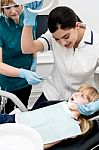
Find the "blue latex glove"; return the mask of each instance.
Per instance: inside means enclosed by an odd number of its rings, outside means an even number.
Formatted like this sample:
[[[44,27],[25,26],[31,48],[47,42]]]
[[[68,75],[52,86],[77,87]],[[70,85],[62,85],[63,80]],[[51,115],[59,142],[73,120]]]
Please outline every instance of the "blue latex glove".
[[[78,111],[82,114],[86,116],[94,114],[96,111],[99,111],[99,98],[97,101],[91,102],[87,104],[77,104],[78,107]]]
[[[34,57],[33,62],[32,60],[32,64],[30,70],[36,72],[37,59],[37,57]]]
[[[34,85],[38,84],[43,81],[42,78],[37,75],[36,72],[32,72],[32,71],[21,68],[20,70],[19,68],[19,77],[21,78],[25,78],[27,81],[29,85]]]
[[[36,10],[41,8],[43,4],[43,0],[39,1],[37,1],[30,3],[24,5],[24,25],[31,26],[35,26],[35,21],[37,14],[38,13],[35,13],[29,12],[27,8],[33,9]]]

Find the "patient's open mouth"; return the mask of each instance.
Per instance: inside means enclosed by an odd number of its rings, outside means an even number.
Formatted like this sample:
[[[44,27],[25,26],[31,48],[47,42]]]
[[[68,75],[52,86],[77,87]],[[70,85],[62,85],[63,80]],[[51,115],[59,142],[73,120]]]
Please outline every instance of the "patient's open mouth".
[[[74,99],[75,98],[71,97],[71,101],[74,101]]]

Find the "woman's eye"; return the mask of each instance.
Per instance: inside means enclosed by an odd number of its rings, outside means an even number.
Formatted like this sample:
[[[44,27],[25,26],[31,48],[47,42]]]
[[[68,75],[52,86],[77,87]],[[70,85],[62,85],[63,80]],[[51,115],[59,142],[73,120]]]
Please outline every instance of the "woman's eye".
[[[58,39],[54,39],[58,42],[60,40]]]
[[[69,34],[68,36],[64,37],[64,39],[68,39],[69,38]]]
[[[20,6],[16,4],[14,7],[16,8]]]

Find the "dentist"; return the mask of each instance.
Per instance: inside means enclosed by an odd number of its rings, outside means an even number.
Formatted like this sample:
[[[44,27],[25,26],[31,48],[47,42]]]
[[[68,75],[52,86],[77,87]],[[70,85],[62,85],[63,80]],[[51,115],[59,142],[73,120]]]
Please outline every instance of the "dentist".
[[[33,3],[29,4],[27,4],[24,8],[25,17],[24,20],[24,26],[22,34],[21,42],[22,46],[22,52],[26,54],[32,54],[39,51],[43,51],[52,50],[54,58],[54,65],[53,70],[51,74],[48,78],[46,82],[43,86],[43,92],[37,101],[34,106],[34,109],[39,108],[41,103],[51,100],[65,100],[69,98],[73,92],[75,92],[81,84],[88,84],[92,86],[95,86],[94,79],[94,74],[96,69],[99,65],[99,34],[98,34],[91,30],[88,26],[83,24],[79,19],[75,13],[71,8],[64,6],[57,7],[50,12],[48,18],[48,31],[36,40],[35,41],[32,37],[32,29],[36,14],[34,13],[29,12],[27,8],[30,7],[31,9],[35,9]],[[79,107],[80,111],[81,107]],[[27,41],[28,38],[28,43]]]

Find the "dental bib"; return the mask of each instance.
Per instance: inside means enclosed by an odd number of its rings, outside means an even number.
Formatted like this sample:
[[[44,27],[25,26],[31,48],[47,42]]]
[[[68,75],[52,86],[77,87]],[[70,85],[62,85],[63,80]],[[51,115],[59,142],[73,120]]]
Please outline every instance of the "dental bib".
[[[43,140],[43,143],[46,144],[50,143],[71,137],[81,134],[80,128],[79,126],[79,122],[75,120],[71,117],[71,113],[67,106],[66,101],[62,102],[52,105],[46,107],[31,111],[27,112],[20,112],[16,114],[16,122],[19,123],[24,124],[33,128],[40,134]]]

